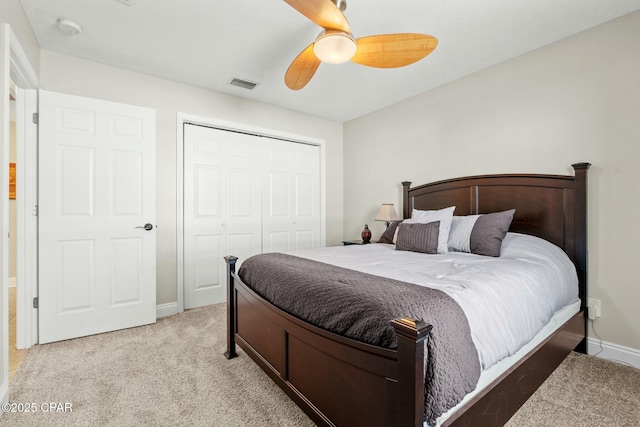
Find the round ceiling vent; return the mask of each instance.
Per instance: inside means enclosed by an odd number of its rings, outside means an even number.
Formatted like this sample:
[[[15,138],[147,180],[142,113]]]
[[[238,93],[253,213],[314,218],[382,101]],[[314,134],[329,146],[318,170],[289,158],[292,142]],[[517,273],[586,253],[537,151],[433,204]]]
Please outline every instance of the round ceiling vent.
[[[58,22],[58,26],[60,30],[66,33],[71,35],[75,35],[80,33],[82,32],[82,28],[80,25],[73,21],[69,20],[59,20]]]

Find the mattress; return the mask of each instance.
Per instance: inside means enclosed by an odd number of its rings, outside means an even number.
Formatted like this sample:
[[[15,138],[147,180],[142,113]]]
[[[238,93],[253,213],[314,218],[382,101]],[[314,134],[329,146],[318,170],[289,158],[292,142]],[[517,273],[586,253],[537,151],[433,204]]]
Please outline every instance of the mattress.
[[[544,240],[531,236],[513,233],[508,233],[503,243],[501,256],[497,258],[463,253],[450,252],[446,254],[432,255],[395,250],[394,245],[380,244],[359,245],[301,250],[290,254],[346,268],[442,290],[454,299],[462,308],[468,319],[473,339],[483,371],[488,369],[505,358],[515,354],[549,324],[557,311],[578,302],[578,281],[575,268],[565,253],[558,247]]]

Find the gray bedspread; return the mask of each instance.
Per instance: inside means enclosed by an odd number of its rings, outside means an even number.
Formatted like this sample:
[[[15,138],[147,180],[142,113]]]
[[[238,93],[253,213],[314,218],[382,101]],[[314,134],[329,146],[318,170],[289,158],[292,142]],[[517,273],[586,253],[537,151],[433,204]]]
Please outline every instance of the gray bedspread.
[[[427,341],[425,361],[426,378],[425,387],[425,417],[430,425],[434,425],[436,418],[458,403],[469,392],[475,388],[480,374],[480,365],[476,349],[472,341],[466,316],[457,303],[442,291],[368,274],[294,256],[276,253],[254,256],[244,261],[238,273],[243,282],[261,296],[279,308],[309,323],[324,329],[363,342],[392,349],[397,346],[397,338],[390,321],[397,318],[406,317],[421,319],[434,326]]]

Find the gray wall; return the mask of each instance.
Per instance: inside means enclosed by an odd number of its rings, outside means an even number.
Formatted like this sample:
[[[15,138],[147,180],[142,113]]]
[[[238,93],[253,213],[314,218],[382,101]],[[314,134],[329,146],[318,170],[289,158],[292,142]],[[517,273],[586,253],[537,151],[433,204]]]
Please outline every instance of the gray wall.
[[[640,209],[640,195],[636,189],[640,178],[640,51],[640,11],[600,26],[345,124],[344,130],[345,198],[345,237],[356,238],[365,222],[371,224],[381,202],[394,202],[398,208],[401,198],[401,181],[406,180],[419,184],[452,177],[490,173],[522,172],[529,173],[572,174],[571,163],[586,161],[593,163],[589,178],[589,296],[602,300],[602,318],[596,322],[598,333],[606,341],[640,350],[640,312],[637,307],[640,295],[637,267],[640,256],[640,232],[635,225]],[[382,232],[383,224],[373,224],[374,239]]]

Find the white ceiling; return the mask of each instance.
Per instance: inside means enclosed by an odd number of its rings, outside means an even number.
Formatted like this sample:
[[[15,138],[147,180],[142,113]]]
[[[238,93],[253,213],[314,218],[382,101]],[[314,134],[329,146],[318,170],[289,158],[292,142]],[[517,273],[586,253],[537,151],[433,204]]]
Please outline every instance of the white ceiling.
[[[639,9],[640,0],[402,0],[348,0],[346,15],[355,37],[386,33],[413,32],[429,34],[439,38],[439,45],[435,51],[420,62],[398,69],[375,69],[351,63],[336,65],[322,64],[309,84],[300,91],[291,91],[284,84],[284,75],[290,63],[319,34],[320,28],[281,0],[20,0],[42,48],[172,80],[343,122],[379,109]],[[55,26],[59,19],[71,19],[83,28],[82,33],[70,37]],[[258,86],[252,91],[228,85],[233,77],[259,82]]]

